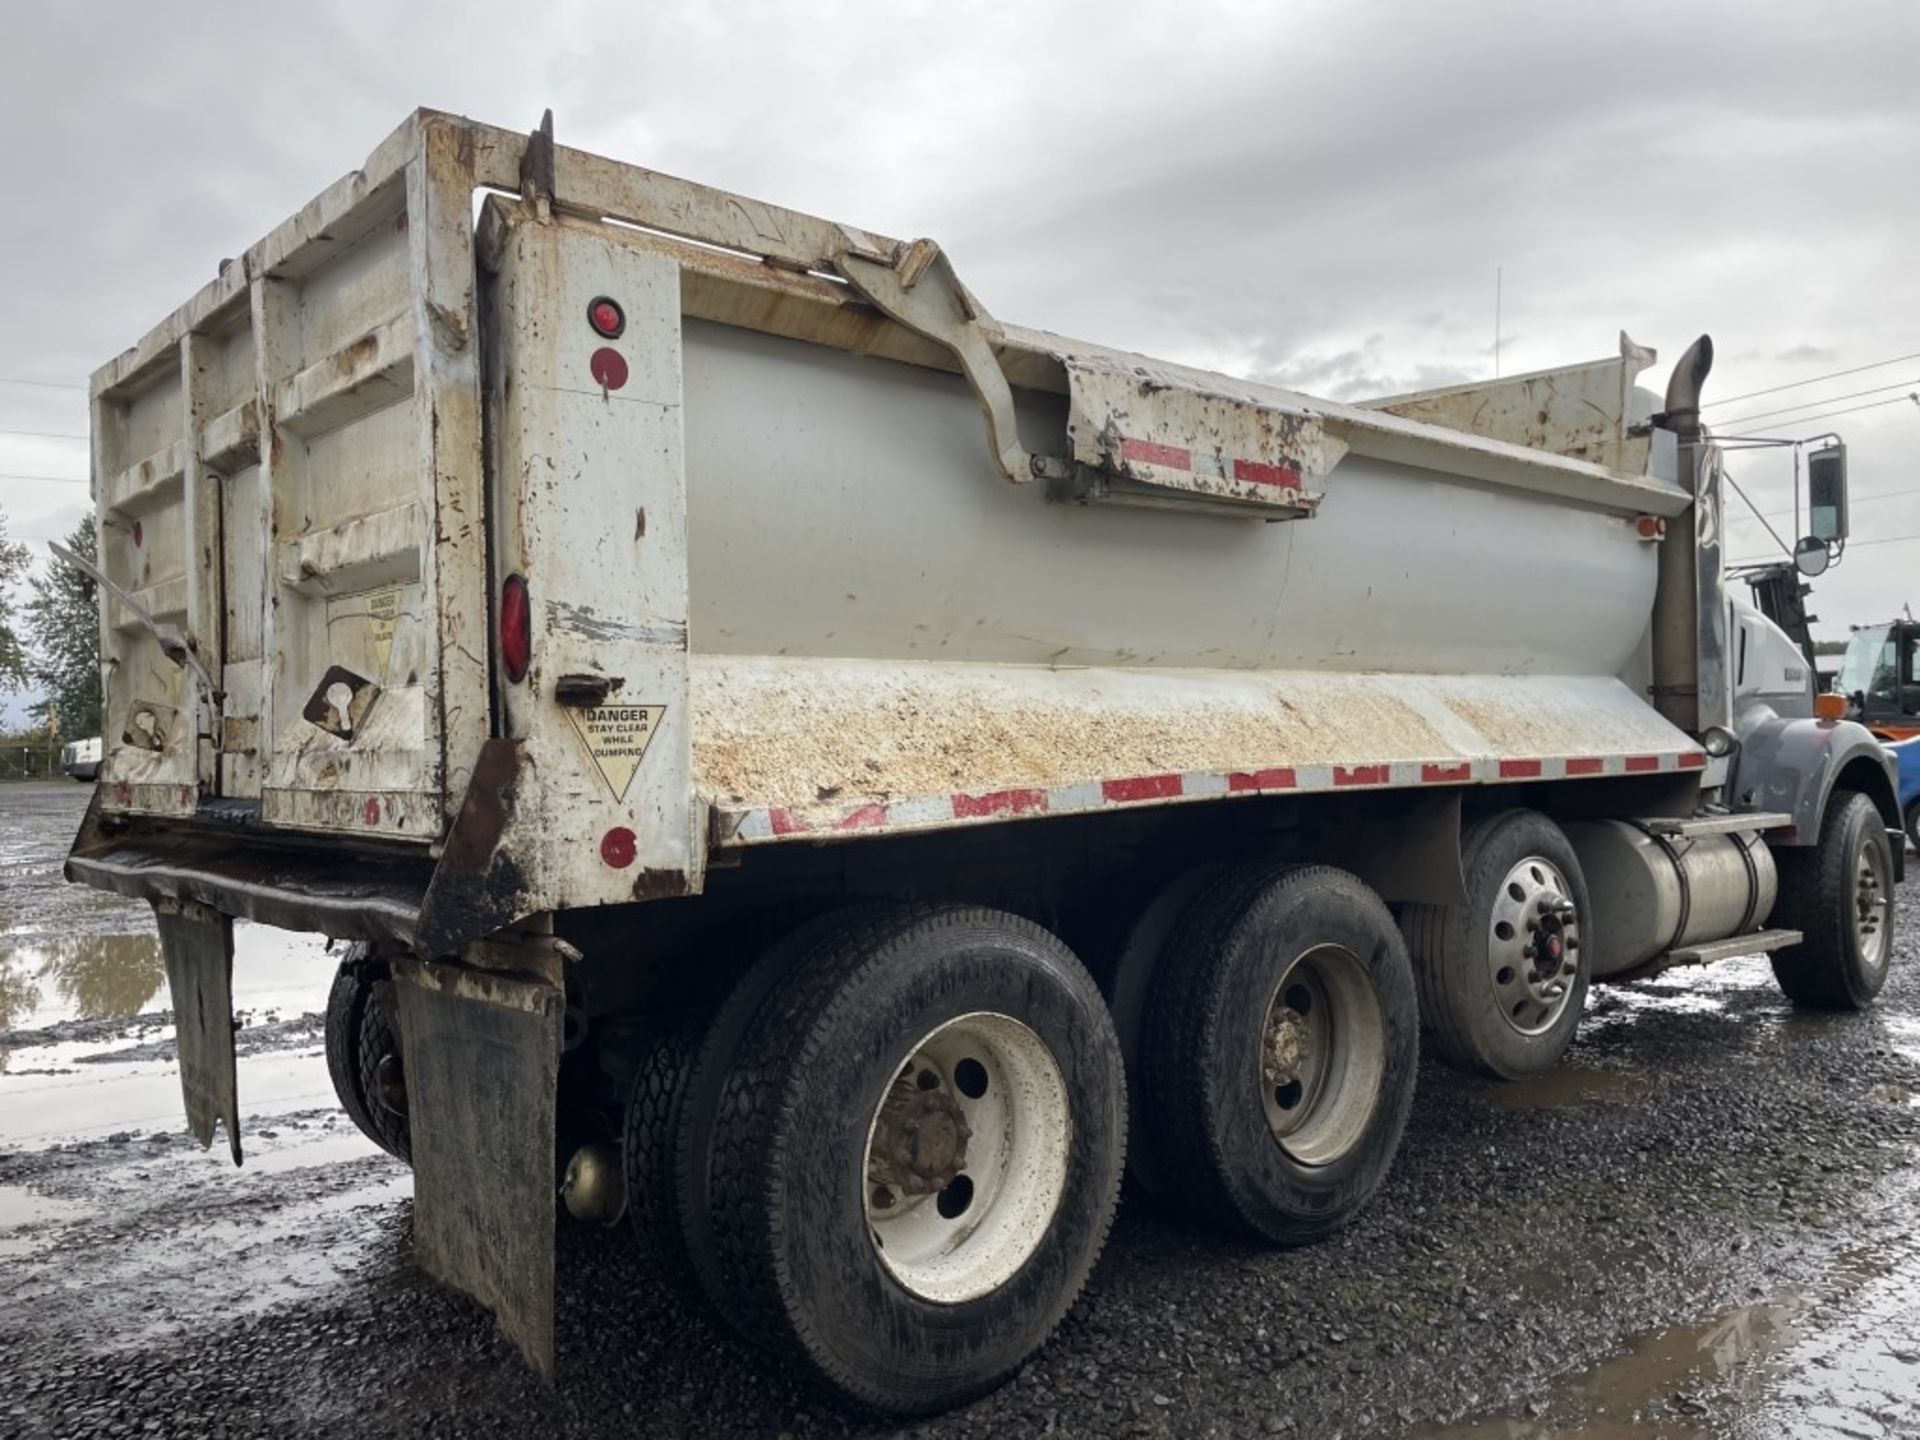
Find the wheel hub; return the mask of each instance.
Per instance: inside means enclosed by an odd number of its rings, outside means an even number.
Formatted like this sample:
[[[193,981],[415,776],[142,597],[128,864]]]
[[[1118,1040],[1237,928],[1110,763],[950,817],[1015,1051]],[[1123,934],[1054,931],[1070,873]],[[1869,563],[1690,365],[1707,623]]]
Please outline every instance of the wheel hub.
[[[928,1195],[944,1190],[966,1166],[966,1150],[972,1131],[961,1104],[943,1089],[921,1088],[916,1075],[934,1075],[934,1071],[910,1069],[910,1074],[896,1080],[878,1116],[868,1159],[868,1180],[904,1196]]]
[[[1276,1005],[1270,1015],[1263,1066],[1263,1076],[1269,1086],[1281,1087],[1296,1079],[1306,1057],[1308,1041],[1305,1017],[1283,1005]]]
[[[1865,964],[1877,969],[1883,964],[1890,935],[1888,912],[1890,908],[1888,886],[1881,873],[1881,854],[1872,845],[1862,847],[1856,871],[1854,890],[1854,916],[1858,949]]]
[[[1268,1004],[1260,1046],[1258,1070],[1262,1108],[1274,1140],[1300,1164],[1324,1165],[1340,1157],[1358,1140],[1378,1100],[1385,1053],[1384,1026],[1377,998],[1357,955],[1330,944],[1307,951],[1287,966]]]
[[[1072,1128],[1064,1079],[1045,1042],[1023,1021],[995,1012],[973,1012],[948,1021],[916,1044],[873,1113],[864,1161],[865,1217],[875,1254],[897,1282],[924,1299],[953,1304],[976,1297],[1005,1282],[1039,1248],[1065,1189]]]
[[[1528,856],[1510,870],[1494,896],[1488,940],[1488,971],[1495,1002],[1507,1024],[1522,1035],[1535,1036],[1552,1028],[1563,1015],[1572,996],[1579,967],[1580,921],[1566,878],[1554,863],[1540,856]]]

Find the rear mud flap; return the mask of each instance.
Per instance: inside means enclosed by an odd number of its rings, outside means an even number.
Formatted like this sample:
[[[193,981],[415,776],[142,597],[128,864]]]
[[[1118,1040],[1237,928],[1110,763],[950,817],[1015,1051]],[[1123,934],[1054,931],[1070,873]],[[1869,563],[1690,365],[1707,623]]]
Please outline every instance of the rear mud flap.
[[[450,964],[397,960],[394,965],[414,1170],[414,1249],[417,1262],[435,1277],[492,1310],[502,1331],[549,1382],[553,1375],[553,1286],[556,1189],[554,1173],[557,1077],[562,1044],[564,991],[546,979],[519,971],[509,975]]]
[[[205,1147],[211,1147],[216,1123],[225,1125],[235,1166],[242,1163],[231,994],[232,918],[191,902],[156,899],[154,906],[175,1019],[180,1077],[189,1131]]]

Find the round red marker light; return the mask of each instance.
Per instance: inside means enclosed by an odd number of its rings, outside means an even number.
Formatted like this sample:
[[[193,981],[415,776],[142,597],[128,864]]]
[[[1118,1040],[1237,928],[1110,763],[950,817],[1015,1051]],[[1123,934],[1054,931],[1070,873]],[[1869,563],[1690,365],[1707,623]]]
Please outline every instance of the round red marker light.
[[[510,682],[517,683],[524,679],[530,664],[531,644],[531,625],[530,602],[526,581],[520,575],[510,575],[503,584],[499,614],[499,645],[502,664]]]
[[[622,388],[627,382],[629,375],[628,364],[619,352],[609,347],[601,347],[594,352],[590,360],[590,373],[596,382],[609,391]]]
[[[614,827],[606,832],[600,843],[601,858],[609,867],[624,869],[635,861],[637,850],[637,838],[634,831],[625,827]]]
[[[623,310],[617,302],[608,297],[600,296],[591,301],[588,308],[589,323],[596,333],[607,339],[618,339],[624,331],[625,321]]]

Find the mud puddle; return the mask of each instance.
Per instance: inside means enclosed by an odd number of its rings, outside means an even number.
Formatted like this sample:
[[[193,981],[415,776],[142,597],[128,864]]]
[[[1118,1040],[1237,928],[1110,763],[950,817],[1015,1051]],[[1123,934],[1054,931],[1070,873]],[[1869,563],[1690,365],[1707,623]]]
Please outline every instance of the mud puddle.
[[[181,1129],[181,1104],[167,984],[157,938],[150,929],[82,930],[68,934],[0,934],[0,1149],[29,1150],[132,1132]],[[323,1055],[322,1011],[336,961],[320,938],[241,923],[235,925],[234,1002],[242,1027],[237,1037],[241,1112],[306,1108],[333,1103]],[[123,926],[148,923],[137,913],[116,917]]]
[[[1646,1074],[1569,1065],[1562,1066],[1546,1074],[1524,1082],[1494,1087],[1487,1092],[1487,1100],[1497,1109],[1532,1110],[1561,1108],[1592,1103],[1630,1103],[1649,1095],[1653,1084]]]
[[[1920,1244],[1895,1207],[1876,1228],[1880,1238],[1839,1252],[1813,1282],[1779,1286],[1701,1321],[1664,1328],[1636,1339],[1624,1353],[1563,1380],[1519,1412],[1419,1430],[1416,1440],[1716,1440],[1720,1437],[1789,1437],[1798,1440],[1920,1435]]]

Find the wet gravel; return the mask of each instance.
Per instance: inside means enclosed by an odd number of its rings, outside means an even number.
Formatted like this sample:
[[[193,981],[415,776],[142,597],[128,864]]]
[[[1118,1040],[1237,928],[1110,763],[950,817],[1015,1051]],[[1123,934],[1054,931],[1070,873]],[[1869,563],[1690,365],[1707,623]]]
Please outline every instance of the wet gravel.
[[[1087,1293],[1050,1344],[1007,1387],[969,1408],[898,1432],[941,1437],[1059,1434],[1386,1436],[1477,1413],[1544,1414],[1557,1402],[1554,1381],[1618,1353],[1632,1337],[1864,1263],[1903,1235],[1920,1176],[1920,903],[1911,883],[1900,892],[1900,947],[1883,1004],[1867,1016],[1801,1016],[1780,1000],[1764,961],[1746,960],[1625,990],[1598,990],[1566,1070],[1526,1088],[1488,1086],[1425,1064],[1402,1158],[1374,1207],[1333,1243],[1278,1253],[1196,1232],[1129,1195]],[[535,1382],[478,1309],[427,1281],[410,1265],[405,1172],[376,1154],[306,1165],[297,1146],[348,1144],[337,1117],[306,1111],[251,1119],[267,1169],[243,1192],[213,1184],[217,1163],[168,1130],[0,1154],[0,1183],[61,1212],[0,1248],[0,1435],[880,1435],[895,1428],[769,1372],[717,1323],[675,1307],[622,1233],[565,1228],[560,1244],[559,1388]],[[1703,1433],[1754,1433],[1710,1396],[1679,1390],[1647,1399],[1652,1435],[1664,1414]],[[312,1283],[260,1304],[255,1277],[291,1275]],[[1896,1434],[1920,1416],[1864,1415],[1857,1434]],[[305,1044],[290,1018],[283,1043]]]

